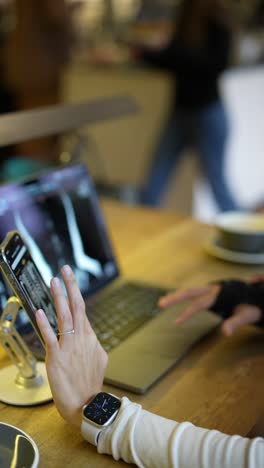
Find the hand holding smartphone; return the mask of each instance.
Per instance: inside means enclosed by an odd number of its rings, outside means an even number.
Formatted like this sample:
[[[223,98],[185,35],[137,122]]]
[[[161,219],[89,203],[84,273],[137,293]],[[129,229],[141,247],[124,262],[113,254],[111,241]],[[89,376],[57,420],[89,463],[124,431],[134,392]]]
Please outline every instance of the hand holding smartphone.
[[[58,326],[57,317],[51,294],[40,273],[34,261],[31,256],[27,246],[18,231],[9,231],[4,240],[0,245],[0,267],[11,288],[20,301],[22,306],[29,317],[33,326],[41,341],[44,344],[41,334],[36,321],[35,314],[38,309],[43,309],[56,335],[58,334]]]

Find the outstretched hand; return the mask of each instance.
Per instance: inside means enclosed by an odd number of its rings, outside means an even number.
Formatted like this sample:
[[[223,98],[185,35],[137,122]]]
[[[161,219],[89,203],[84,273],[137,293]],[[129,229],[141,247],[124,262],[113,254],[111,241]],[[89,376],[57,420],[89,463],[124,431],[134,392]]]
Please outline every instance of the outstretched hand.
[[[55,404],[62,417],[68,422],[80,427],[82,416],[82,407],[101,390],[108,359],[107,355],[101,346],[90,324],[85,312],[85,306],[82,296],[71,268],[66,265],[61,270],[63,281],[67,290],[68,301],[65,295],[59,279],[54,277],[51,281],[51,290],[57,312],[60,334],[73,330],[72,334],[61,335],[58,340],[44,312],[40,309],[36,313],[37,322],[46,346],[46,364],[48,377]]]
[[[176,324],[181,324],[194,315],[204,310],[210,309],[216,301],[217,297],[221,290],[221,284],[214,283],[201,287],[180,290],[162,297],[159,301],[159,306],[165,309],[173,305],[178,304],[186,300],[191,300],[190,304],[184,308],[176,320]],[[256,306],[241,303],[241,304],[234,308],[230,317],[223,321],[221,328],[222,331],[225,336],[231,336],[239,328],[244,325],[253,324],[259,321],[261,317],[261,310]]]

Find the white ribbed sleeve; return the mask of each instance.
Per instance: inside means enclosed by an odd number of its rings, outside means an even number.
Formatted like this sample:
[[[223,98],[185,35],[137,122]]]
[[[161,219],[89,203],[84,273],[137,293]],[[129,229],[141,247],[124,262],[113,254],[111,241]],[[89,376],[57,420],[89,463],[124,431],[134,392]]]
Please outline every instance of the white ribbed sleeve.
[[[122,459],[129,463],[133,463],[141,467],[161,468],[165,467],[184,468],[264,468],[264,442],[263,438],[249,439],[238,436],[229,436],[214,430],[208,430],[197,427],[188,422],[180,423],[166,419],[144,410],[138,404],[130,402],[127,398],[123,397],[120,411],[114,423],[99,437],[98,452],[111,455],[117,460]]]

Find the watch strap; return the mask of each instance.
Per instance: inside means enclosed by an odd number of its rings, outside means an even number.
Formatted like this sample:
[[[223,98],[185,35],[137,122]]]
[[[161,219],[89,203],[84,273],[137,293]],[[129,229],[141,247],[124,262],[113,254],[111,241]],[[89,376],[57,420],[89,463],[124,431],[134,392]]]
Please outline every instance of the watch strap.
[[[103,427],[101,428],[99,428],[93,425],[87,421],[83,419],[82,421],[81,428],[81,432],[85,440],[86,440],[90,443],[95,446],[97,446],[99,435],[104,429]]]

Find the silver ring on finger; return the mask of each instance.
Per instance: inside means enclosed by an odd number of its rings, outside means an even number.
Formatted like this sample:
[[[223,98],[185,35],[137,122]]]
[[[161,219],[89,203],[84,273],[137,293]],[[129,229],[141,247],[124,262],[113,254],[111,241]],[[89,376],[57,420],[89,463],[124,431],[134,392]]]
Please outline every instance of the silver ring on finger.
[[[63,332],[58,332],[57,336],[58,334],[58,336],[71,335],[75,333],[75,331],[76,330],[72,329],[71,330]]]

